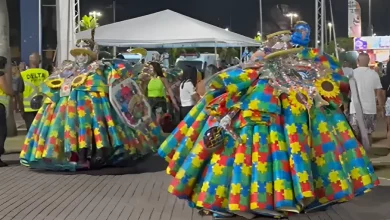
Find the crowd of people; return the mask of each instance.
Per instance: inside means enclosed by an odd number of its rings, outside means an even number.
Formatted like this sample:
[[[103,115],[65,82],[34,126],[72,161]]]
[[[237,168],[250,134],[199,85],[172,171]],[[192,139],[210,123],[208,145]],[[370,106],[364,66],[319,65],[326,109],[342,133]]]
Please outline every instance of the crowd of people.
[[[34,101],[40,96],[41,86],[50,74],[47,71],[39,67],[41,62],[39,53],[34,53],[29,56],[29,66],[22,62],[18,64],[14,63],[11,63],[12,78],[10,83],[6,80],[5,71],[5,67],[8,62],[5,57],[1,57],[0,74],[1,81],[0,90],[0,99],[4,100],[0,103],[0,128],[0,168],[8,165],[1,160],[1,156],[4,152],[4,146],[7,133],[6,115],[8,115],[9,103],[13,103],[13,109],[17,112],[21,114],[25,122],[27,130],[29,129],[38,111],[41,106],[38,100],[38,104]],[[10,102],[9,97],[12,97],[12,102]]]
[[[196,208],[203,214],[212,214],[218,217],[242,216],[250,219],[258,215],[278,217],[314,210],[361,195],[378,185],[379,181],[365,152],[367,134],[369,139],[375,128],[375,121],[385,107],[390,106],[390,100],[385,106],[385,94],[390,86],[390,78],[380,79],[378,74],[369,68],[370,61],[367,54],[360,54],[358,60],[359,67],[353,70],[345,63],[344,72],[336,59],[308,46],[310,39],[310,27],[305,22],[298,22],[294,31],[281,31],[267,36],[262,49],[254,53],[247,62],[218,72],[217,66],[207,66],[210,78],[202,79],[202,75],[194,66],[186,66],[180,71],[164,70],[158,62],[129,64],[120,57],[114,58],[107,54],[99,58],[93,38],[80,40],[75,48],[70,51],[76,61],[66,61],[51,74],[39,68],[39,57],[36,53],[31,56],[28,68],[19,69],[14,65],[13,88],[7,81],[4,75],[7,59],[0,57],[0,126],[5,128],[9,97],[14,97],[17,108],[22,113],[29,128],[20,156],[21,165],[35,169],[61,171],[75,171],[83,169],[98,169],[109,166],[132,166],[140,160],[156,152],[168,162],[167,173],[173,177],[168,190],[171,194],[188,201],[191,207]],[[164,135],[166,120],[179,114],[179,122],[170,129],[168,138]],[[0,130],[0,155],[4,153],[5,129]],[[0,166],[7,165],[0,160]]]
[[[357,68],[354,69],[352,63],[345,61],[342,68],[345,75],[350,78],[353,78],[357,88],[358,93],[357,98],[360,99],[356,102],[351,95],[349,101],[344,106],[344,110],[356,135],[360,136],[361,132],[359,129],[356,109],[355,111],[356,105],[360,105],[362,107],[363,119],[365,126],[365,130],[368,134],[369,141],[372,142],[371,134],[375,131],[378,118],[386,118],[387,124],[387,137],[390,137],[390,93],[389,89],[390,83],[390,60],[387,69],[375,66],[375,68],[369,66],[371,62],[369,55],[365,53],[360,53],[357,60]]]

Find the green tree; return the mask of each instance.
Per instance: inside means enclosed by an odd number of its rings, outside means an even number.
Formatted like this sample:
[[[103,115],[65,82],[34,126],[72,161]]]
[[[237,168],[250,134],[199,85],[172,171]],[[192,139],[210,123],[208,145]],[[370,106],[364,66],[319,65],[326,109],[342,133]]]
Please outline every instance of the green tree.
[[[170,54],[170,64],[171,64],[175,65],[176,61],[176,59],[180,57],[181,54],[183,54],[187,53],[187,50],[184,48],[173,48],[171,49],[170,49],[168,53]]]
[[[353,51],[354,47],[353,43],[353,39],[351,38],[337,38],[337,41],[338,49],[340,49],[344,51]],[[334,54],[335,52],[335,43],[334,41],[330,41],[328,45],[326,45],[325,50],[326,53],[330,54]]]
[[[94,16],[90,16],[84,15],[86,16],[83,16],[81,20],[79,25],[80,25],[81,32],[82,31],[88,30],[90,29],[94,29],[98,27],[99,26],[98,21],[98,19],[93,17]]]
[[[220,60],[227,60],[228,56],[228,52],[227,48],[223,48],[218,52]]]
[[[229,63],[233,63],[232,62],[235,57],[239,57],[239,53],[237,49],[233,48],[223,48],[219,50],[218,55],[219,53],[219,58],[220,60],[224,60]]]

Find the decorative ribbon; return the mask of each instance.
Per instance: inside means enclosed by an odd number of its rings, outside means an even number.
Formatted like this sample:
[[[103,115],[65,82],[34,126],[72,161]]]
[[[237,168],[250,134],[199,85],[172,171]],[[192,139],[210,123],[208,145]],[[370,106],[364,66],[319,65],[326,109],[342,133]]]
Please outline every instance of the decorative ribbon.
[[[355,108],[356,113],[356,117],[358,125],[360,131],[360,135],[363,147],[366,149],[364,150],[369,150],[371,147],[367,129],[364,122],[363,111],[361,103],[355,78],[352,75],[349,80],[350,90],[351,88],[351,94],[353,99],[353,103]]]

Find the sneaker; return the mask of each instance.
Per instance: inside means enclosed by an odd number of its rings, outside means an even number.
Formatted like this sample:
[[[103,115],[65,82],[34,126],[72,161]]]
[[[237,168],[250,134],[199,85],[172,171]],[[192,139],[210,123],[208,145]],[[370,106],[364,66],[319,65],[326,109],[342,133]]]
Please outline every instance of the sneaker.
[[[0,159],[0,167],[6,167],[9,165],[7,164]]]

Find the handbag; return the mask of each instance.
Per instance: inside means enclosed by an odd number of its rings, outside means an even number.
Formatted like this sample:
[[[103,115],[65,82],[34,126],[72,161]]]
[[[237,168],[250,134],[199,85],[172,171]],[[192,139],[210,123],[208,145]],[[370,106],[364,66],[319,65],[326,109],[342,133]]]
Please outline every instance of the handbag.
[[[368,132],[366,126],[364,122],[364,117],[363,110],[360,99],[357,84],[355,79],[353,75],[350,77],[349,81],[351,92],[352,99],[354,100],[353,103],[355,108],[357,121],[358,127],[359,127],[362,144],[366,151],[367,151],[371,148],[370,141],[368,136]]]

